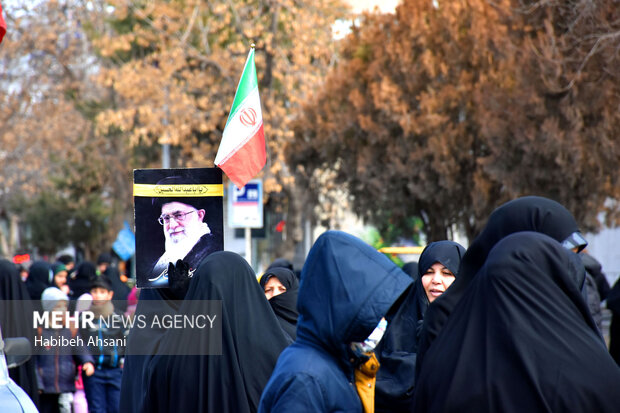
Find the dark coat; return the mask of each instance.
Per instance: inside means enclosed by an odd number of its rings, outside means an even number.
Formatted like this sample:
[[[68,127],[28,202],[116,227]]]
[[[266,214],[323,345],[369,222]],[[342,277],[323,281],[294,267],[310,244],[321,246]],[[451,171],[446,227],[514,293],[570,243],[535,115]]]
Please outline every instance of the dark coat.
[[[75,391],[75,380],[77,372],[77,365],[82,365],[88,362],[94,363],[93,359],[87,352],[86,348],[82,346],[71,347],[69,346],[54,346],[49,348],[45,347],[40,347],[39,353],[36,357],[37,372],[39,388],[44,393],[56,394]],[[42,340],[46,340],[54,338],[59,339],[63,337],[68,340],[77,337],[67,328],[60,329],[41,329],[40,336]]]
[[[598,294],[601,301],[605,300],[610,291],[611,288],[605,274],[603,272],[601,263],[588,253],[584,251],[579,254],[586,270],[591,276],[595,282]]]
[[[80,329],[80,334],[90,354],[93,356],[96,368],[120,368],[121,362],[125,352],[125,337],[129,332],[123,327],[122,318],[123,314],[117,311],[106,318],[109,323],[108,327],[102,323],[97,315],[93,321],[93,328],[87,327]]]
[[[362,412],[362,406],[354,384],[354,369],[357,362],[350,347],[350,343],[364,341],[393,306],[397,299],[407,292],[413,281],[388,259],[371,247],[353,236],[338,231],[329,231],[320,236],[310,251],[303,269],[298,300],[299,317],[296,342],[284,350],[262,396],[259,412]]]
[[[506,237],[495,246],[427,354],[416,385],[413,411],[433,413],[539,412],[616,413],[620,404],[620,371],[609,355],[593,321],[580,290],[583,268],[577,256],[546,235],[532,232],[520,232]]]
[[[618,279],[613,286],[607,297],[607,307],[612,313],[609,335],[610,339],[609,350],[611,355],[620,367],[620,279]]]
[[[585,285],[585,296],[588,307],[593,318],[599,330],[602,335],[603,327],[603,316],[601,306],[601,299],[597,287],[596,282],[590,273],[586,272]]]

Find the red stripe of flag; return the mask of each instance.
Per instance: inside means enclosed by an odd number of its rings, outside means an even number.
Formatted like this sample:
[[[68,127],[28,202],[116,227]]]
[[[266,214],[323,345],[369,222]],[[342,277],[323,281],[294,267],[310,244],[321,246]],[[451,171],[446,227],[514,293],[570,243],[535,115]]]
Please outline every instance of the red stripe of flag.
[[[251,138],[223,163],[218,165],[238,188],[242,187],[256,175],[257,171],[260,171],[266,162],[266,152],[263,126],[261,126],[257,132]]]
[[[7,30],[7,26],[2,14],[2,6],[0,3],[0,43],[1,43],[5,34]]]

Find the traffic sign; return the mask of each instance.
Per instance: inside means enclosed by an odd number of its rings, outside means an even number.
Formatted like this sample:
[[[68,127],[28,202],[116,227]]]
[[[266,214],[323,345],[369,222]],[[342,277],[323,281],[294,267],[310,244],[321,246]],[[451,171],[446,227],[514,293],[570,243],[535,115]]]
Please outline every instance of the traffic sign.
[[[252,180],[239,190],[233,183],[229,184],[228,197],[228,223],[231,228],[263,228],[263,199],[262,180]]]

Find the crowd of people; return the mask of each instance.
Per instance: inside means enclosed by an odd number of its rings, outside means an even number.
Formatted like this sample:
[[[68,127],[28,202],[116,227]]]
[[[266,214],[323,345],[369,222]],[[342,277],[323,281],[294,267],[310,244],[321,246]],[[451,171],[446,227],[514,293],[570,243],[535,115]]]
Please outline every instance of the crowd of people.
[[[67,307],[108,315],[135,311],[134,317],[156,313],[189,315],[192,301],[221,301],[221,335],[217,339],[208,329],[132,328],[130,332],[103,329],[52,331],[47,334],[128,336],[126,348],[103,348],[81,354],[61,355],[63,363],[50,363],[50,355],[42,355],[12,371],[12,376],[36,401],[43,412],[61,411],[72,403],[74,411],[109,412],[411,412],[617,412],[620,405],[620,341],[617,335],[620,322],[620,281],[610,288],[598,262],[585,251],[587,244],[570,212],[557,202],[541,197],[520,197],[501,206],[492,213],[481,233],[467,249],[451,240],[428,243],[417,261],[402,268],[361,240],[341,231],[326,231],[314,243],[299,274],[288,260],[276,259],[259,278],[240,255],[222,251],[209,254],[190,275],[182,260],[169,264],[170,288],[142,289],[138,302],[105,256],[96,264],[83,262],[76,267],[64,256],[55,263],[34,262],[24,282],[12,263],[0,260],[2,299],[40,299],[43,312]],[[30,334],[19,314],[3,312],[2,327],[6,337]],[[611,342],[607,344],[601,330],[601,302],[612,311]],[[219,352],[186,351],[190,348],[217,348]]]
[[[59,315],[59,319],[64,326],[65,318],[74,312],[92,311],[96,316],[120,316],[135,307],[137,291],[130,288],[121,278],[118,268],[112,265],[113,257],[108,253],[102,253],[96,262],[82,261],[76,266],[73,257],[69,255],[61,255],[53,262],[38,260],[31,263],[28,267],[16,265],[5,259],[0,260],[0,297],[2,304],[0,315],[0,325],[4,337],[28,337],[33,344],[35,336],[44,343],[51,339],[74,339],[79,336],[85,343],[91,338],[124,337],[129,332],[96,323],[93,328],[76,323],[71,327],[33,326],[33,311]],[[10,376],[31,398],[40,412],[79,413],[118,412],[124,350],[123,346],[76,346],[46,345],[38,347],[26,363],[9,370]]]

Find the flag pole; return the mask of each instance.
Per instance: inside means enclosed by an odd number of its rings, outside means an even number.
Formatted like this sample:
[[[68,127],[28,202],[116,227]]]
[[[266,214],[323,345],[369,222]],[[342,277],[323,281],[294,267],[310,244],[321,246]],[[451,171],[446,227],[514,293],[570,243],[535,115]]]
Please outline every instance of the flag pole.
[[[251,228],[249,227],[245,227],[245,257],[250,266],[251,268],[252,266],[252,253],[251,232]]]
[[[251,232],[251,228],[249,227],[245,227],[245,254],[247,262],[249,263],[250,267],[252,267],[252,253]],[[255,44],[251,42],[251,49],[255,49]]]

